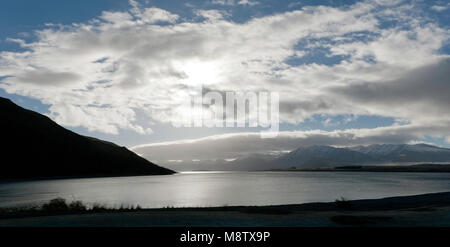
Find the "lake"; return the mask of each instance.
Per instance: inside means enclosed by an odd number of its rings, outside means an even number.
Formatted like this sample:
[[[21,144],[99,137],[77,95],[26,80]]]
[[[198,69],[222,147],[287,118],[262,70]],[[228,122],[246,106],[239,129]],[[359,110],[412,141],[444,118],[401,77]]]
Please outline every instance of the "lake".
[[[247,205],[268,205],[295,204],[311,202],[329,202],[342,197],[349,199],[366,199],[419,194],[425,193],[450,191],[450,173],[378,173],[356,172],[187,172],[169,176],[151,176],[100,178],[66,179],[0,183],[0,207],[6,207],[32,205],[38,205],[57,197],[63,197],[69,201],[76,200],[81,200],[89,205],[97,203],[113,207],[139,205],[144,208],[179,207],[191,207]]]

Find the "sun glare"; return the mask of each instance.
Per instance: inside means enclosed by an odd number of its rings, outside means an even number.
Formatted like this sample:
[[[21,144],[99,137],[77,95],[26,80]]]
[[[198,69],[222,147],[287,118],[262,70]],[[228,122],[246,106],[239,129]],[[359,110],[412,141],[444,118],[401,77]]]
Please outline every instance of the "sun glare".
[[[193,60],[188,62],[184,64],[183,69],[187,76],[186,83],[190,85],[208,85],[215,84],[219,82],[220,76],[219,66],[214,62],[206,62],[197,60]]]

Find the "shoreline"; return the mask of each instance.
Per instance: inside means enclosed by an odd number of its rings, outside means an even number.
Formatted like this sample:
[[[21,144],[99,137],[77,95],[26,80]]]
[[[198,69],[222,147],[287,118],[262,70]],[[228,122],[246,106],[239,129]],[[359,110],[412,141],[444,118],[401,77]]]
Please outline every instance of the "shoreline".
[[[266,171],[281,172],[393,172],[416,173],[450,173],[450,164],[416,164],[414,165],[394,165],[390,166],[378,165],[358,165],[340,166],[328,167],[306,168],[298,168],[276,169],[271,169]]]
[[[332,202],[285,205],[259,206],[239,206],[192,208],[173,208],[121,210],[106,210],[101,212],[59,213],[12,215],[0,218],[0,227],[148,227],[161,226],[165,227],[184,226],[287,226],[310,227],[368,226],[391,227],[407,227],[450,226],[450,192],[442,192],[408,196],[390,197],[379,199],[368,199],[347,201],[343,200]]]
[[[111,175],[94,175],[70,176],[35,177],[31,178],[0,178],[0,184],[23,182],[29,182],[53,180],[87,179],[104,178],[142,177],[152,176],[150,177],[162,176],[171,176],[179,174],[202,173],[235,173],[248,172],[252,173],[267,172],[388,172],[421,173],[450,173],[450,164],[416,164],[414,165],[408,165],[404,166],[400,165],[387,166],[377,165],[366,165],[344,166],[327,167],[307,168],[293,168],[279,169],[257,170],[250,170],[246,171],[236,170],[203,170],[175,171],[169,174],[133,174]]]

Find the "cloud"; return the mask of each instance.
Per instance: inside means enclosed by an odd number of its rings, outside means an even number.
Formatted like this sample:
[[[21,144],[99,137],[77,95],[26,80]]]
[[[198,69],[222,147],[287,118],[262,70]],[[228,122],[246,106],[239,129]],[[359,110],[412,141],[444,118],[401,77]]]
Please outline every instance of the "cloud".
[[[178,15],[170,13],[170,12],[157,8],[146,8],[139,16],[144,23],[152,23],[150,24],[161,22],[165,22],[174,23],[179,17]]]
[[[433,10],[438,12],[442,12],[446,10],[450,7],[450,4],[446,4],[448,5],[434,5],[430,8]]]
[[[450,116],[447,114],[450,103],[450,58],[440,60],[435,63],[417,68],[397,78],[371,82],[360,82],[347,85],[334,87],[330,90],[336,94],[335,97],[341,97],[346,99],[356,108],[362,108],[370,113],[368,114],[390,116],[406,119],[416,122],[429,123],[440,121],[450,121]]]
[[[300,1],[296,2],[292,2],[288,4],[288,8],[294,8],[301,5],[303,3]]]
[[[211,2],[212,4],[223,5],[227,5],[231,6],[235,5],[235,1],[233,0],[212,0]]]
[[[214,4],[218,5],[233,6],[237,4],[238,5],[244,5],[253,6],[259,4],[259,2],[257,1],[243,0],[239,0],[236,2],[233,0],[212,0],[211,3]]]
[[[49,116],[61,124],[68,126],[82,126],[94,131],[116,134],[122,129],[132,130],[138,133],[152,133],[152,124],[163,124],[189,117],[182,104],[200,86],[219,91],[271,91],[280,93],[280,120],[284,123],[300,123],[317,114],[372,114],[397,118],[412,124],[448,121],[446,74],[448,55],[439,52],[449,38],[449,31],[426,17],[414,3],[383,1],[366,1],[343,7],[311,6],[297,10],[254,18],[240,24],[224,17],[227,13],[216,10],[197,10],[196,14],[204,18],[186,19],[168,11],[154,7],[145,8],[130,0],[130,9],[126,11],[109,11],[90,21],[68,25],[48,25],[46,29],[35,30],[36,40],[28,43],[20,39],[14,39],[24,51],[0,51],[0,87],[8,92],[37,99],[51,106]],[[318,50],[323,51],[323,59],[329,62],[307,61],[308,56],[314,56]],[[219,4],[229,4],[235,1],[214,1]]]
[[[247,5],[252,6],[257,5],[260,3],[257,1],[241,0],[237,3],[240,5]]]
[[[207,20],[212,21],[216,21],[224,18],[224,16],[229,16],[229,14],[228,13],[224,11],[214,10],[197,10],[196,9],[195,14],[204,18]]]
[[[61,72],[49,71],[44,69],[36,72],[36,70],[24,71],[20,74],[16,74],[14,78],[10,78],[10,80],[13,80],[18,83],[24,83],[22,84],[32,83],[36,81],[41,81],[40,86],[65,86],[63,85],[75,82],[81,78],[78,74],[70,72]]]
[[[102,19],[106,21],[106,22],[115,23],[120,25],[122,23],[129,23],[132,21],[133,17],[127,12],[112,12],[104,11],[100,17]]]

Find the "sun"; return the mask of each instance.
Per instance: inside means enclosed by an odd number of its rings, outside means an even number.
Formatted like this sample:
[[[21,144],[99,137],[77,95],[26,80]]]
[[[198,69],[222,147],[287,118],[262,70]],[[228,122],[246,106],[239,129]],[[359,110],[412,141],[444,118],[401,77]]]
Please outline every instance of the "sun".
[[[186,84],[194,86],[208,85],[217,84],[220,80],[220,70],[217,62],[207,61],[202,61],[195,59],[197,60],[192,60],[185,63],[182,67],[184,72],[187,76],[185,80]]]

